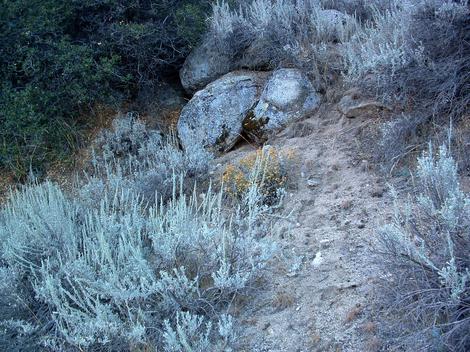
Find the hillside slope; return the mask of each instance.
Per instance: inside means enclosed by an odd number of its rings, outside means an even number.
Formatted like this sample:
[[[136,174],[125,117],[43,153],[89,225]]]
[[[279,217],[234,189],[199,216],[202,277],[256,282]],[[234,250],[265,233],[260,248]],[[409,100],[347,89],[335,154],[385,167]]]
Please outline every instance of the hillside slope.
[[[381,273],[374,260],[375,229],[379,221],[384,221],[390,211],[390,201],[383,183],[369,168],[367,162],[357,159],[354,154],[355,134],[367,120],[343,118],[333,106],[328,106],[304,121],[295,123],[268,142],[279,150],[290,149],[296,153],[298,165],[292,184],[287,194],[283,212],[276,224],[279,234],[272,234],[274,240],[282,246],[282,253],[277,259],[265,290],[261,293],[252,310],[244,315],[244,351],[373,351],[379,348],[380,340],[374,335],[376,326],[370,317],[374,284]],[[219,166],[242,157],[253,150],[253,146],[246,145],[215,161]]]

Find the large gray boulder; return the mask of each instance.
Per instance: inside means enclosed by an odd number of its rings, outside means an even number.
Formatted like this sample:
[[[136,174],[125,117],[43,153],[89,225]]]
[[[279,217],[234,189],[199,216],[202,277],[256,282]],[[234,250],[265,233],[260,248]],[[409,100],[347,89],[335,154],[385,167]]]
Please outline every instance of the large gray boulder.
[[[204,43],[192,51],[185,61],[180,71],[180,78],[182,86],[188,93],[192,94],[214,81],[223,75],[233,70],[235,67],[231,59],[218,52],[213,46],[208,43]]]
[[[197,145],[213,152],[218,153],[230,150],[239,139],[243,128],[243,121],[259,100],[260,94],[266,80],[266,74],[246,71],[239,71],[230,73],[211,83],[204,89],[196,93],[183,109],[178,122],[177,129],[183,148],[188,149]]]
[[[257,141],[262,142],[283,128],[289,123],[300,119],[315,111],[321,103],[321,96],[316,90],[311,82],[303,72],[297,69],[286,68],[274,71],[268,81],[262,93],[259,101],[251,114],[244,120],[244,128],[248,135]]]

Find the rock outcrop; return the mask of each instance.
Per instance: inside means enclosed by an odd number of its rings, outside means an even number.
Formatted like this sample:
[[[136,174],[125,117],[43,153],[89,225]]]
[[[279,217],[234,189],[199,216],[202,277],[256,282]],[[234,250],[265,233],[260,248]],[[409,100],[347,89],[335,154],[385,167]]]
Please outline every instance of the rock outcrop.
[[[244,122],[244,128],[247,133],[258,142],[262,142],[292,122],[300,119],[313,112],[319,105],[321,101],[321,97],[308,78],[301,70],[287,68],[274,71],[268,81],[262,93],[259,101],[251,114],[248,115]]]
[[[196,144],[216,153],[227,151],[239,140],[243,129],[243,122],[258,101],[266,79],[266,73],[243,71],[230,73],[211,83],[204,89],[196,93],[182,111],[177,126],[179,137],[184,149],[190,148]]]
[[[209,44],[205,43],[191,52],[180,71],[180,79],[183,87],[188,93],[193,94],[215,80],[234,69],[234,65],[231,59],[222,55]]]
[[[184,148],[190,148],[197,145],[216,153],[224,152],[231,149],[244,133],[257,143],[262,143],[292,122],[300,119],[315,111],[321,102],[321,97],[305,74],[297,69],[280,69],[270,73],[247,71],[238,71],[230,73],[209,84],[206,88],[196,93],[182,111],[177,127],[181,143]]]

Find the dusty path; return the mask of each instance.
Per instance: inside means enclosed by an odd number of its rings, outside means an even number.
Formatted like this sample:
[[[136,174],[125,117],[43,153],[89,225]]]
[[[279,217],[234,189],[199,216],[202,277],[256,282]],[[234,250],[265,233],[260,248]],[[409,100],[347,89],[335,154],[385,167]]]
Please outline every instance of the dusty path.
[[[279,220],[275,227],[281,232],[273,238],[282,248],[282,255],[276,262],[267,287],[255,304],[253,310],[244,315],[244,346],[241,351],[377,351],[381,344],[377,336],[371,307],[374,297],[373,287],[380,272],[374,263],[373,247],[376,227],[386,219],[389,206],[389,197],[383,183],[368,169],[367,164],[354,157],[354,134],[362,121],[341,118],[331,107],[328,112],[320,112],[316,115],[291,127],[272,140],[270,144],[279,148],[292,148],[297,151],[300,168],[298,178],[287,196],[285,211],[293,210],[290,220]],[[223,158],[230,159],[247,152],[249,146]]]

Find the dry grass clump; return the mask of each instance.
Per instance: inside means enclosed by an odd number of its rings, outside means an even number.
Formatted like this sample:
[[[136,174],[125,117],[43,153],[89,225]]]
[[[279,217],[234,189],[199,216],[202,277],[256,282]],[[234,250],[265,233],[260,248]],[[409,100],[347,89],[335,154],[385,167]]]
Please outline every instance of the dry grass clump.
[[[348,311],[346,315],[345,320],[346,323],[350,323],[357,319],[362,313],[363,311],[363,307],[359,304],[358,304],[352,308]]]
[[[229,195],[235,198],[243,197],[249,190],[250,186],[254,184],[257,185],[265,203],[271,204],[280,197],[280,191],[286,187],[292,164],[295,158],[295,154],[293,150],[287,150],[283,151],[273,147],[265,147],[247,155],[236,163],[232,163],[227,166],[222,176],[222,181]]]
[[[275,297],[273,298],[272,305],[275,309],[277,311],[281,311],[290,307],[292,307],[295,303],[295,297],[290,293],[284,292],[286,291],[282,291],[277,293]]]

